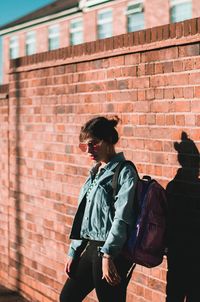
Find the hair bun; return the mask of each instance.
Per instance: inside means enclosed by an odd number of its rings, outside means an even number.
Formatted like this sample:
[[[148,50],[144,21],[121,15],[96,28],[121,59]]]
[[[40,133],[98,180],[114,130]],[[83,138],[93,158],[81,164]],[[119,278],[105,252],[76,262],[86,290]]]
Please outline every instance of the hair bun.
[[[113,128],[115,128],[118,124],[120,120],[118,116],[114,116],[113,118],[109,119],[108,120],[109,126]]]

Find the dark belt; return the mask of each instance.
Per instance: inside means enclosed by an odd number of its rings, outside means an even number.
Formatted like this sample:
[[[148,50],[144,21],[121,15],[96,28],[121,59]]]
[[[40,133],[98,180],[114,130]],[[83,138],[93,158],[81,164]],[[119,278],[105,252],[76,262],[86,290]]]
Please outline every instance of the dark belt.
[[[105,242],[103,241],[89,240],[88,239],[88,243],[87,245],[92,247],[96,249],[98,254],[98,256],[102,256],[102,254],[101,249]]]

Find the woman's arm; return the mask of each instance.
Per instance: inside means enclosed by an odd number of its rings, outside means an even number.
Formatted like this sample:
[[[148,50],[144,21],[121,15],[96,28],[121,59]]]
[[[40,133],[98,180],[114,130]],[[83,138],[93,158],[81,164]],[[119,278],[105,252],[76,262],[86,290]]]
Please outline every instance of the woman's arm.
[[[115,204],[114,202],[115,213],[112,225],[105,243],[102,248],[101,251],[106,254],[116,257],[122,249],[127,239],[128,227],[133,226],[133,205],[135,193],[136,186],[138,178],[137,174],[133,167],[127,165],[122,169],[120,173],[118,183],[119,181],[119,189],[117,194]]]
[[[78,263],[78,259],[85,248],[87,244],[87,240],[72,240],[68,251],[67,259],[65,267],[65,271],[69,278],[73,277],[73,274],[76,269],[76,264]]]

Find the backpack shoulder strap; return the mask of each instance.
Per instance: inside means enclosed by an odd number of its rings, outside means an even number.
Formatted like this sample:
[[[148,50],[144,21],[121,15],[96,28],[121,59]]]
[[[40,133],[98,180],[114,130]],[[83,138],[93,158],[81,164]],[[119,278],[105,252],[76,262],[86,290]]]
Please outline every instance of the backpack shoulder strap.
[[[131,165],[133,167],[136,172],[138,176],[139,179],[139,177],[136,167],[132,161],[128,160],[126,160],[119,162],[119,163],[116,168],[112,180],[113,197],[114,199],[117,192],[117,189],[118,179],[120,172],[124,166]]]

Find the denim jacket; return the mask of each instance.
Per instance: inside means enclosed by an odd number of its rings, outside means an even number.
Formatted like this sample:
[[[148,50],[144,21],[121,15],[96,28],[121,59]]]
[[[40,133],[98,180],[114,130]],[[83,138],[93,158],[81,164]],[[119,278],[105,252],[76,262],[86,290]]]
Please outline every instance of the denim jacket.
[[[79,205],[76,213],[74,219],[70,236],[71,242],[68,255],[74,258],[79,256],[87,245],[87,238],[93,240],[101,241],[105,242],[100,251],[115,257],[120,253],[127,238],[128,228],[133,226],[133,203],[136,185],[138,178],[137,174],[133,167],[129,165],[127,165],[121,170],[118,181],[117,193],[114,200],[112,193],[112,180],[117,164],[121,161],[125,160],[123,153],[118,153],[105,167],[101,169],[99,177],[86,198],[86,194],[94,178],[96,166],[90,170],[90,174],[80,192],[79,199]]]

